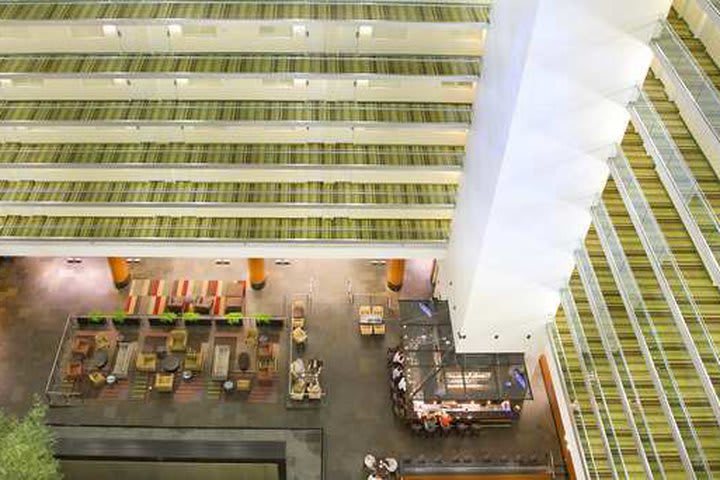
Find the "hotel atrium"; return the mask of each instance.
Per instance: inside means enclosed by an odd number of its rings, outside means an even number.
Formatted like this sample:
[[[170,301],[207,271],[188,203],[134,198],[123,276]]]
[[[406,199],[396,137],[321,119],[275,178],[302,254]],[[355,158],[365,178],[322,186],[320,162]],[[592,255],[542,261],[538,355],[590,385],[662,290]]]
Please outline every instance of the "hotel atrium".
[[[720,0],[3,0],[0,11],[0,480],[44,479],[450,480],[720,479]]]

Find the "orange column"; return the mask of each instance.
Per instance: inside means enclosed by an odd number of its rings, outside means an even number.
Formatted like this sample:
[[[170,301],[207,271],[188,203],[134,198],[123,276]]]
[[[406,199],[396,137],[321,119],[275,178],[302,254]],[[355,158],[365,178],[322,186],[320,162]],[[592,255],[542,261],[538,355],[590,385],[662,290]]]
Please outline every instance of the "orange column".
[[[400,291],[403,285],[405,270],[405,259],[392,259],[387,261],[387,284],[388,288],[395,292]]]
[[[108,262],[114,283],[117,289],[121,289],[127,286],[130,282],[131,277],[128,264],[124,258],[118,257],[108,257]]]
[[[264,288],[266,281],[267,276],[265,269],[265,260],[262,258],[248,258],[248,264],[249,278],[251,287],[255,290],[260,290]]]
[[[566,433],[562,419],[558,401],[554,387],[551,374],[550,366],[546,357],[543,353],[539,359],[539,364],[547,396],[554,422],[556,427],[556,431],[560,445],[562,455],[566,465],[569,479],[573,480],[577,479],[571,454],[566,443]]]

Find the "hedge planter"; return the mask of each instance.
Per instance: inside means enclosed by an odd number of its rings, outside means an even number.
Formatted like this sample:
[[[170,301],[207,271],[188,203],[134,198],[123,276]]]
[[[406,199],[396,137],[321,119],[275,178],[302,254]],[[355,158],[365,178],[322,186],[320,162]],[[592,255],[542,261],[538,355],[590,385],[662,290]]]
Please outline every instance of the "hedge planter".
[[[239,328],[243,326],[243,318],[233,318],[219,317],[215,319],[215,325],[219,328]]]
[[[266,327],[264,328],[279,329],[283,328],[284,324],[284,317],[276,317],[268,315],[258,315],[254,317],[256,326],[259,328]]]
[[[170,328],[176,327],[180,323],[179,318],[175,317],[165,316],[159,316],[155,317],[149,317],[148,320],[151,327]]]
[[[124,319],[116,318],[114,317],[112,321],[116,328],[124,327],[137,328],[141,325],[141,318],[137,317],[125,317]]]
[[[185,327],[192,327],[196,326],[201,327],[207,327],[212,326],[213,321],[211,316],[201,315],[190,313],[186,313],[181,316],[181,318]]]
[[[76,320],[79,327],[87,329],[96,329],[101,330],[107,328],[107,319],[103,317],[99,319],[95,317],[85,316],[77,317]]]

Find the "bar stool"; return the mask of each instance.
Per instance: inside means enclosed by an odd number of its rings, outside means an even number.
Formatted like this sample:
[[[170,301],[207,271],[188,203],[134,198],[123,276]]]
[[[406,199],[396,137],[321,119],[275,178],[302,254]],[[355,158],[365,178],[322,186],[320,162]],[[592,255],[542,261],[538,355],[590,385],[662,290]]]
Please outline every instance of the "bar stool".
[[[478,423],[472,423],[470,426],[470,434],[473,436],[479,436],[483,429],[482,425]]]
[[[459,422],[458,424],[457,422],[455,429],[459,436],[465,436],[469,435],[470,427],[467,423],[463,422]]]

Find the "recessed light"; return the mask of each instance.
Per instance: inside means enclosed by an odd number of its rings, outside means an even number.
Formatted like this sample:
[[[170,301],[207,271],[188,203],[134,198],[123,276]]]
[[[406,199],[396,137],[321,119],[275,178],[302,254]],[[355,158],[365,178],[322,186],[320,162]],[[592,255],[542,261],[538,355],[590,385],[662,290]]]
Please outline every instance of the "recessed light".
[[[182,30],[183,32],[182,26],[178,24],[169,24],[167,28],[168,34],[173,35],[182,35]]]
[[[110,24],[106,24],[102,26],[102,29],[103,35],[108,36],[117,36],[118,34],[118,29],[117,25]]]

